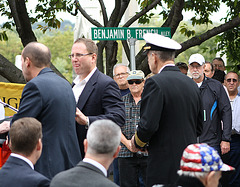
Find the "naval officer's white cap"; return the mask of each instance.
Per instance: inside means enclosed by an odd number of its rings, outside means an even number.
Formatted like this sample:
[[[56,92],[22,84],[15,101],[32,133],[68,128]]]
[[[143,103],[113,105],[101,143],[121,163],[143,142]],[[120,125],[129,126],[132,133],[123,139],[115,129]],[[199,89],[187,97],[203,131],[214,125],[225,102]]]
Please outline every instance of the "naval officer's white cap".
[[[182,47],[179,43],[172,39],[171,39],[168,37],[163,36],[156,33],[147,33],[143,35],[143,39],[146,41],[146,45],[144,47],[145,50],[165,51],[173,51],[181,49]]]

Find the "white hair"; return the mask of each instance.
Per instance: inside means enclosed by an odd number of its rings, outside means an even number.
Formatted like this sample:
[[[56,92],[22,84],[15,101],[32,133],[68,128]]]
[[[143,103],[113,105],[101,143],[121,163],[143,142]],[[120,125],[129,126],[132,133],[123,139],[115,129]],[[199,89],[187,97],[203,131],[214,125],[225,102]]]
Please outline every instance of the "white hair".
[[[114,154],[120,144],[121,135],[121,131],[119,126],[111,120],[103,119],[104,120],[99,120],[95,121],[91,124],[87,133],[87,137],[88,145],[87,152],[94,155],[99,154],[105,154],[111,156]]]
[[[113,68],[113,76],[115,76],[115,71],[114,70],[118,67],[123,66],[127,68],[127,72],[130,72],[130,69],[127,64],[119,63],[117,64],[115,64]]]

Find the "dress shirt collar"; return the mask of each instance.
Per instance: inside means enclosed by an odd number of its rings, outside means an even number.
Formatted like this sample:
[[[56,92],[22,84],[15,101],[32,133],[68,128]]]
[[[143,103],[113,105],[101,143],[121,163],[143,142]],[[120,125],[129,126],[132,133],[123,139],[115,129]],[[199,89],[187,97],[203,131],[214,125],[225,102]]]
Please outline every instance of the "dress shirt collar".
[[[84,158],[83,161],[84,162],[88,163],[96,167],[102,171],[107,178],[107,171],[104,166],[99,163],[96,161],[89,158]]]
[[[79,76],[79,75],[75,78],[73,82],[74,82],[75,85],[78,84],[83,81],[86,83],[87,83],[94,73],[96,71],[97,67],[96,67],[86,76],[88,77],[85,77],[81,82]]]
[[[30,160],[25,157],[15,153],[11,153],[10,156],[18,158],[22,160],[23,160],[28,163],[33,170],[34,170],[34,168],[33,164]]]
[[[165,65],[160,69],[158,73],[162,73],[161,72],[165,67],[170,66],[175,66],[175,64],[167,64]]]

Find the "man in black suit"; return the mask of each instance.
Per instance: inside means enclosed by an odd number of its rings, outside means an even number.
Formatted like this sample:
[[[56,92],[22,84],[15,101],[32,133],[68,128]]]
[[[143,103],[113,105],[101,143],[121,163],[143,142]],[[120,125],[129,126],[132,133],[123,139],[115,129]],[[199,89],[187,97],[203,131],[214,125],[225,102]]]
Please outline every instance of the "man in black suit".
[[[121,147],[120,145],[121,131],[119,127],[112,121],[103,119],[104,120],[98,120],[92,123],[87,133],[87,139],[84,140],[84,150],[86,151],[85,158],[75,167],[66,171],[64,171],[56,175],[51,182],[51,187],[64,187],[69,186],[74,187],[85,186],[98,187],[96,186],[102,187],[106,186],[107,187],[116,187],[117,185],[108,179],[106,178],[107,174],[107,170],[109,166],[112,162],[114,158],[116,158]]]
[[[73,82],[73,90],[75,97],[78,109],[76,114],[76,118],[77,124],[76,124],[78,139],[82,155],[84,158],[84,151],[83,142],[86,137],[87,128],[91,123],[98,119],[109,119],[116,123],[117,125],[122,126],[125,121],[125,116],[124,103],[122,102],[120,92],[118,86],[114,80],[108,76],[103,74],[98,70],[96,66],[97,60],[98,50],[97,46],[92,40],[84,38],[78,38],[74,43],[72,47],[71,55],[69,55],[71,59],[73,67],[77,75],[77,76]]]
[[[36,187],[46,187],[50,185],[50,180],[44,176],[34,170],[34,165],[40,157],[42,150],[42,124],[34,118],[25,117],[27,118],[22,118],[15,121],[12,125],[9,132],[10,140],[9,146],[12,152],[6,163],[5,163],[0,171],[0,186],[6,186],[31,187],[35,186]]]
[[[180,72],[179,68],[174,65],[175,50],[180,49],[181,45],[169,38],[156,34],[149,33],[144,35],[144,38],[147,43],[145,47],[147,51],[148,61],[150,69],[155,75],[146,80],[145,86],[143,92],[140,113],[140,122],[136,132],[132,139],[132,147],[144,148],[148,144],[147,148],[149,153],[147,171],[147,186],[152,186],[155,184],[172,184],[176,182],[179,165],[183,150],[189,144],[197,142],[197,137],[200,133],[202,128],[202,110],[200,92],[194,81]]]
[[[71,86],[67,81],[59,76],[50,69],[51,59],[51,53],[48,47],[43,44],[36,42],[31,42],[23,49],[21,57],[22,61],[22,70],[24,77],[27,82],[23,90],[18,113],[14,115],[11,121],[11,124],[18,119],[25,117],[34,117],[42,123],[42,130],[43,136],[42,140],[43,144],[43,148],[41,156],[35,166],[36,171],[37,171],[50,179],[59,172],[74,167],[81,159],[80,151],[77,140],[77,136],[75,126],[75,121],[76,105]]]

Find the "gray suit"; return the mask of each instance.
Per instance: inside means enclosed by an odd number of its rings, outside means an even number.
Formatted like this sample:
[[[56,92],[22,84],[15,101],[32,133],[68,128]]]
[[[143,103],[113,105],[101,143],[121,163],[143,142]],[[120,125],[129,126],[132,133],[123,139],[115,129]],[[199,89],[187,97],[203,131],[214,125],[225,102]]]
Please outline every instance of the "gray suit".
[[[81,186],[92,187],[116,187],[117,185],[105,177],[102,171],[94,166],[88,163],[84,162],[79,162],[79,164],[75,167],[66,171],[64,171],[58,174],[53,178],[51,182],[50,187],[77,187]]]

